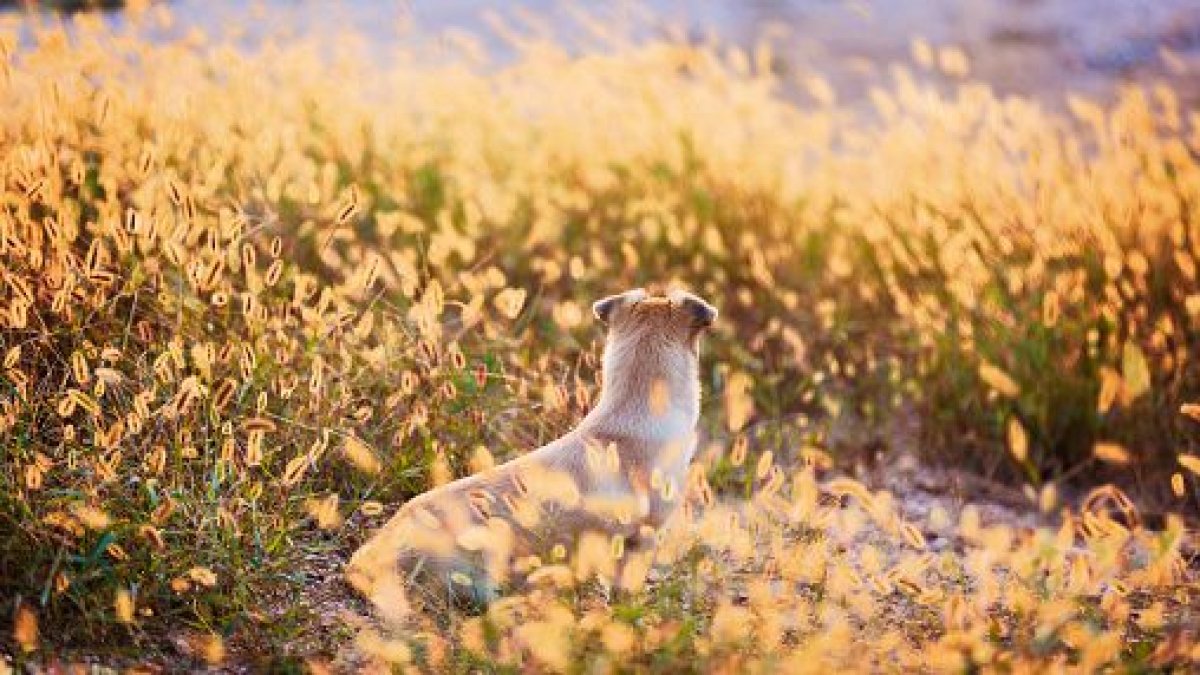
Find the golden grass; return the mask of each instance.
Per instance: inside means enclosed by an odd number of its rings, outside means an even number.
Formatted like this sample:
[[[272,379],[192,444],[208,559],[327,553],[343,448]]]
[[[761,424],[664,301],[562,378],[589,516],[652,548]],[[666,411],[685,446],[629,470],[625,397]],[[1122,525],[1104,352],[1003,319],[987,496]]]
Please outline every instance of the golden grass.
[[[384,66],[360,57],[352,36],[325,45],[299,39],[246,52],[208,35],[148,43],[138,27],[171,19],[157,6],[121,33],[86,18],[32,25],[32,43],[18,49],[15,26],[0,37],[0,570],[0,610],[13,619],[2,643],[17,659],[85,655],[159,659],[176,635],[197,660],[326,658],[348,634],[319,628],[307,564],[339,558],[407,495],[557,436],[595,400],[599,333],[583,309],[602,294],[653,281],[684,283],[716,302],[723,316],[704,358],[707,448],[684,499],[687,512],[659,554],[668,571],[648,589],[602,602],[547,560],[537,573],[545,586],[497,604],[482,617],[448,616],[398,635],[361,632],[359,647],[381,660],[460,668],[683,670],[984,669],[1010,671],[1195,665],[1196,577],[1183,519],[1169,515],[1150,531],[1120,489],[1104,488],[1041,529],[981,523],[978,510],[907,516],[894,497],[845,478],[826,486],[849,503],[844,509],[818,503],[814,471],[857,456],[835,427],[880,428],[900,411],[916,409],[928,455],[1030,484],[1031,502],[1055,512],[1058,481],[1119,479],[1163,511],[1196,509],[1199,464],[1191,405],[1196,400],[1200,173],[1197,113],[1180,110],[1168,87],[1128,91],[1111,110],[1071,97],[1071,120],[967,82],[944,96],[901,70],[871,93],[871,111],[840,109],[829,83],[809,81],[817,106],[785,100],[766,48],[752,54],[650,41],[577,57],[551,44],[530,41],[512,66],[482,69],[468,55],[433,64],[411,52]],[[955,76],[967,72],[965,56],[925,60]],[[930,551],[932,535],[954,545]]]

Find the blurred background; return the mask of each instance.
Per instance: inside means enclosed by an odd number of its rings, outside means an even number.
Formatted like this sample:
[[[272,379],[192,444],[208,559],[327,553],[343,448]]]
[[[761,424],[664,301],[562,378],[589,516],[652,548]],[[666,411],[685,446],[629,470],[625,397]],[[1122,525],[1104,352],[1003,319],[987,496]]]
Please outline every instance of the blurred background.
[[[1184,105],[1200,101],[1200,78],[1194,77],[1200,58],[1200,4],[1191,0],[923,0],[903,3],[890,0],[649,0],[645,2],[615,2],[585,9],[589,16],[605,16],[605,28],[631,37],[667,36],[691,42],[712,41],[748,48],[765,41],[775,47],[774,68],[793,84],[817,74],[828,80],[844,103],[864,96],[874,75],[891,64],[911,59],[914,51],[928,44],[937,60],[939,48],[958,47],[966,57],[971,76],[994,86],[998,93],[1034,96],[1053,104],[1067,90],[1108,100],[1123,81],[1169,80]],[[581,49],[598,47],[581,16],[583,5],[552,0],[448,0],[430,1],[372,0],[348,1],[264,0],[248,3],[225,0],[179,0],[169,3],[177,20],[171,30],[217,32],[231,25],[244,25],[247,44],[290,35],[312,35],[348,29],[370,41],[366,47],[383,59],[397,43],[437,45],[448,34],[472,34],[491,62],[502,63],[513,56],[512,44],[502,36],[509,30],[547,34]],[[11,12],[29,10],[104,11],[112,22],[120,23],[125,2],[110,0],[41,2],[6,0],[0,6]]]

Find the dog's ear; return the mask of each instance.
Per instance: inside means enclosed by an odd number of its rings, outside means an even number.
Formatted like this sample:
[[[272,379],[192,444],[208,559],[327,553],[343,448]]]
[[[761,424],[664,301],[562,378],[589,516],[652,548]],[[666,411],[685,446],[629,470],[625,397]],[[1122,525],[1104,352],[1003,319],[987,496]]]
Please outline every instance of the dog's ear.
[[[718,316],[718,312],[716,308],[702,299],[690,293],[682,293],[681,304],[692,316],[696,326],[704,328],[710,327],[714,322]]]
[[[643,288],[636,288],[620,294],[609,296],[595,302],[592,307],[594,316],[601,322],[606,325],[611,323],[617,310],[627,305],[637,304],[647,299],[649,293]]]
[[[595,318],[604,324],[608,324],[614,312],[625,300],[625,294],[619,294],[608,296],[595,302],[592,307]]]

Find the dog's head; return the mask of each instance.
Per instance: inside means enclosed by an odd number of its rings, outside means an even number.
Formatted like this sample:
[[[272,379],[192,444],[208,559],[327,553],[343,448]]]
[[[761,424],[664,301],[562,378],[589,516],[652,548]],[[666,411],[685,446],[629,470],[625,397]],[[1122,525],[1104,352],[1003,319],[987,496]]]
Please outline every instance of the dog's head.
[[[717,309],[701,298],[689,292],[681,290],[664,291],[639,288],[604,298],[594,303],[593,312],[596,318],[608,327],[609,342],[641,341],[648,338],[673,342],[686,347],[695,353],[698,348],[698,337],[712,326],[718,315]]]

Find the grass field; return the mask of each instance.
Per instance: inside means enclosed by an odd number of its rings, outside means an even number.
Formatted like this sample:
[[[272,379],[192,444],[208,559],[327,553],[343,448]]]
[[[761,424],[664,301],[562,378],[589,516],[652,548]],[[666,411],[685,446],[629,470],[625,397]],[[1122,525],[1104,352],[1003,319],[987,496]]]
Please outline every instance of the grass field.
[[[510,66],[486,69],[467,40],[436,61],[409,53],[386,65],[363,57],[353,41],[291,40],[247,51],[200,33],[158,42],[140,35],[171,16],[158,6],[118,33],[83,15],[69,33],[52,21],[0,33],[0,636],[8,665],[74,660],[325,672],[354,644],[361,660],[442,671],[827,671],[833,669],[996,671],[1195,668],[1200,660],[1195,518],[1200,499],[1200,303],[1200,114],[1179,108],[1168,86],[1129,90],[1111,107],[1068,96],[1064,115],[970,82],[963,54],[923,48],[871,92],[869,109],[843,107],[828,83],[813,79],[802,96],[784,96],[769,52],[624,41],[584,57],[532,40]],[[477,614],[403,618],[401,631],[352,619],[365,611],[336,580],[346,555],[405,498],[492,460],[502,461],[564,433],[594,401],[601,331],[588,312],[592,299],[656,281],[689,287],[721,308],[721,320],[703,350],[704,441],[679,520],[645,589],[602,592],[591,578],[612,564],[603,552],[544,562],[536,587]],[[906,509],[905,497],[851,478],[855,465],[886,463],[899,452],[895,426],[910,425],[921,466],[955,467],[1023,491],[1040,527],[990,521],[976,508]],[[950,93],[921,84],[923,69],[960,79]]]

